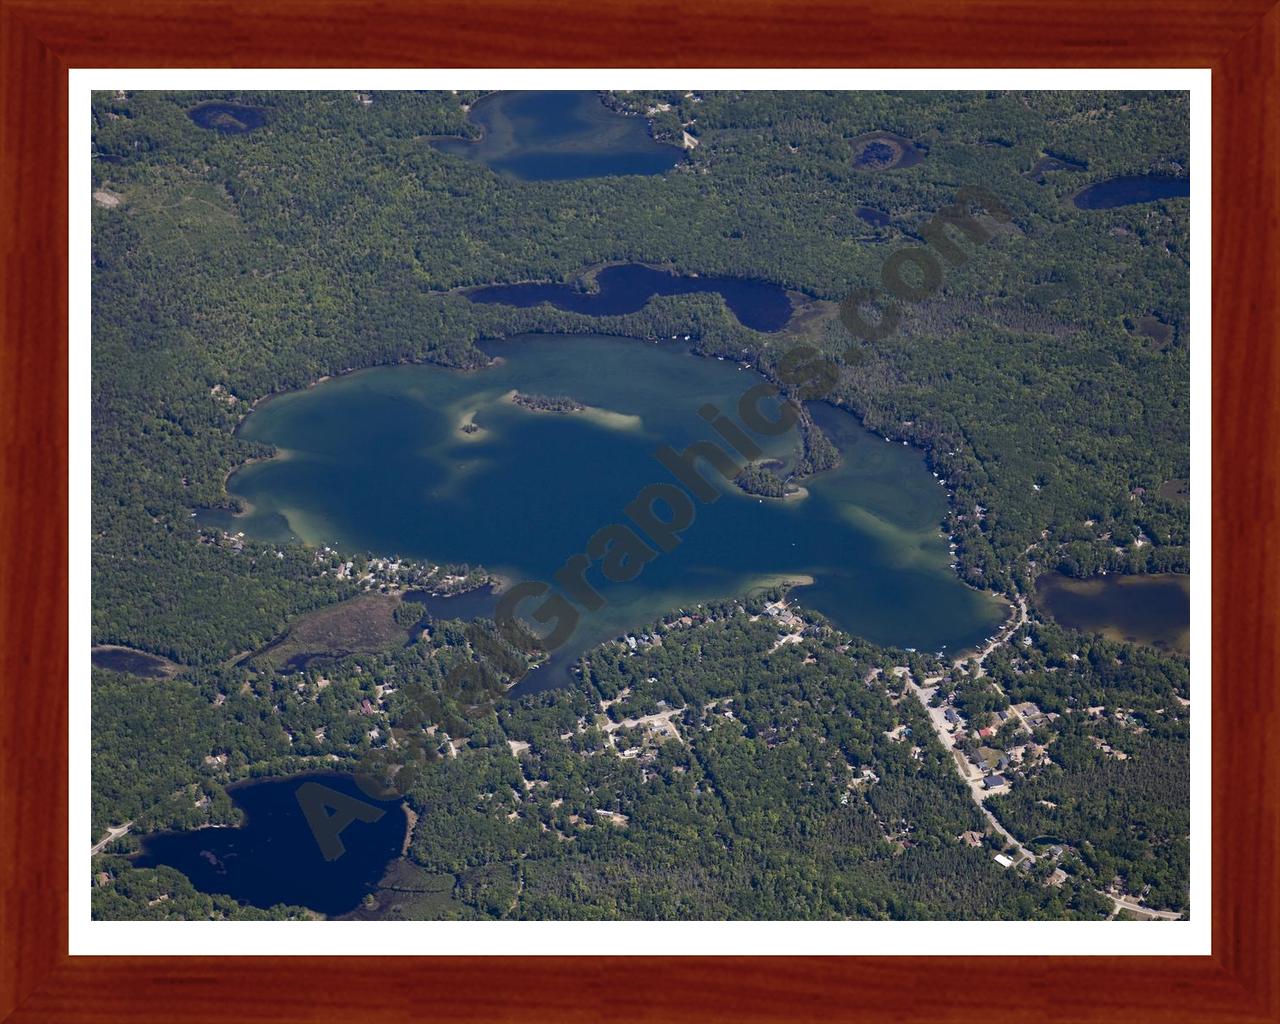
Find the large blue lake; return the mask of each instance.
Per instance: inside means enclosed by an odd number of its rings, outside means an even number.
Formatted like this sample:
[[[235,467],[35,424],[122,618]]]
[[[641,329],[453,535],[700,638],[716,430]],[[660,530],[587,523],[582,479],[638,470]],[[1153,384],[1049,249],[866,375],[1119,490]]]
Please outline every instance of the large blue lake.
[[[294,536],[312,544],[488,567],[510,580],[546,580],[602,526],[624,520],[623,509],[646,485],[674,480],[653,453],[664,444],[681,451],[695,440],[719,440],[698,411],[708,403],[733,415],[740,397],[762,378],[732,362],[698,357],[681,347],[599,336],[542,335],[491,343],[495,364],[469,373],[425,365],[379,368],[343,377],[264,403],[243,422],[242,437],[277,446],[282,457],[246,466],[231,477],[228,489],[253,507],[245,517],[209,512],[203,520],[268,538]],[[988,636],[1005,611],[993,597],[966,587],[953,572],[939,525],[946,508],[945,490],[926,469],[919,452],[866,432],[848,412],[816,405],[812,413],[844,455],[839,467],[803,481],[807,496],[784,499],[751,497],[707,470],[723,497],[699,508],[678,547],[646,565],[640,577],[623,585],[592,577],[608,604],[583,618],[562,659],[691,603],[741,594],[782,580],[810,580],[794,594],[845,629],[882,644],[955,652]],[[573,398],[583,409],[566,413],[534,411],[512,401],[515,393]],[[800,438],[794,430],[763,444],[767,456],[793,461]]]

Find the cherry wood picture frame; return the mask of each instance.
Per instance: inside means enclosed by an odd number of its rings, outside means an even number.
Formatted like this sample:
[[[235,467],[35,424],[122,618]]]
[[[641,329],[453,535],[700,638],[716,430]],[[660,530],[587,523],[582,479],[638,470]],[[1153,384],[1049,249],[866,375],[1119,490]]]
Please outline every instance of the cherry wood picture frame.
[[[469,4],[309,0],[178,2],[155,0],[0,0],[0,51],[3,61],[0,198],[4,266],[0,358],[0,539],[4,579],[0,609],[0,1020],[16,1022],[420,1020],[676,1021],[965,1020],[993,1013],[1023,1021],[1280,1021],[1277,705],[1280,461],[1280,265],[1275,254],[1280,214],[1280,7],[1271,0],[1177,0],[1167,3],[1090,0],[890,0],[842,5],[823,0],[713,2],[514,0]],[[1208,957],[1012,957],[1016,949],[966,957],[696,958],[74,957],[67,952],[67,781],[68,491],[68,69],[78,67],[1205,67],[1213,69],[1213,908],[1213,951]]]

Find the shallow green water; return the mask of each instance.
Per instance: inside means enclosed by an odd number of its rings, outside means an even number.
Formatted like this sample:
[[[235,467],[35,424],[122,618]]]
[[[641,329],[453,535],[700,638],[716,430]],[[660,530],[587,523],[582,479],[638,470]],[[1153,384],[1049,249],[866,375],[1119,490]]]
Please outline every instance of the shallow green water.
[[[627,521],[622,511],[644,486],[675,479],[652,455],[664,443],[681,450],[697,439],[719,440],[697,411],[707,402],[732,414],[741,395],[762,379],[732,362],[701,358],[677,348],[606,337],[535,336],[491,345],[501,364],[470,373],[419,365],[364,371],[266,402],[243,423],[242,436],[279,446],[285,457],[248,466],[230,478],[230,491],[253,504],[252,514],[234,520],[205,513],[204,520],[270,539],[291,533],[312,544],[486,566],[514,580],[546,580],[605,524]],[[696,506],[696,517],[673,550],[648,563],[638,578],[623,585],[589,574],[608,605],[584,617],[567,651],[579,650],[691,602],[739,594],[779,578],[814,577],[794,594],[842,627],[877,642],[932,650],[957,650],[989,635],[1004,613],[1002,604],[961,584],[949,568],[946,544],[938,530],[946,495],[917,452],[869,433],[841,410],[819,405],[814,413],[845,455],[839,468],[805,481],[808,497],[784,500],[757,499],[724,484],[720,500]],[[512,389],[528,394],[572,397],[589,408],[569,414],[528,411],[509,402]],[[789,458],[799,440],[794,429],[766,445],[769,454]],[[468,419],[482,429],[467,435],[459,426]]]

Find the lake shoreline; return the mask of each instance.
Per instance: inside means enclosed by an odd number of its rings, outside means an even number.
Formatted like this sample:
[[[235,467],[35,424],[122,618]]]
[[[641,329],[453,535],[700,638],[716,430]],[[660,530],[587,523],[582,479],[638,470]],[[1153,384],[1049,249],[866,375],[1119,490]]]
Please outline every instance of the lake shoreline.
[[[609,269],[630,267],[641,268],[679,278],[695,279],[704,278],[717,278],[776,288],[786,293],[795,307],[798,303],[828,302],[819,296],[764,277],[743,277],[728,271],[702,269],[688,270],[671,261],[651,261],[640,259],[614,259],[595,262],[562,279],[542,277],[507,280],[493,280],[453,286],[447,289],[429,290],[427,294],[441,297],[456,295],[470,298],[470,294],[488,289],[542,286],[570,288],[585,295],[599,294],[598,276]],[[790,322],[779,331],[761,333],[781,333]],[[793,308],[792,320],[797,310]]]

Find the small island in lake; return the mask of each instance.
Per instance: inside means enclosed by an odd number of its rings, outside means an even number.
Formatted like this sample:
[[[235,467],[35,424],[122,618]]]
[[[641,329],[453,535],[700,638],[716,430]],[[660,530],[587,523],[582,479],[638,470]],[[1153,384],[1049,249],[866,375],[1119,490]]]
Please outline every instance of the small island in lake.
[[[584,411],[586,406],[567,396],[552,396],[532,394],[527,394],[517,391],[513,391],[510,396],[511,402],[519,407],[534,411],[549,412],[563,414]]]
[[[485,428],[475,422],[475,418],[479,411],[476,407],[468,408],[459,415],[455,422],[455,432],[461,441],[477,441],[486,434]]]

